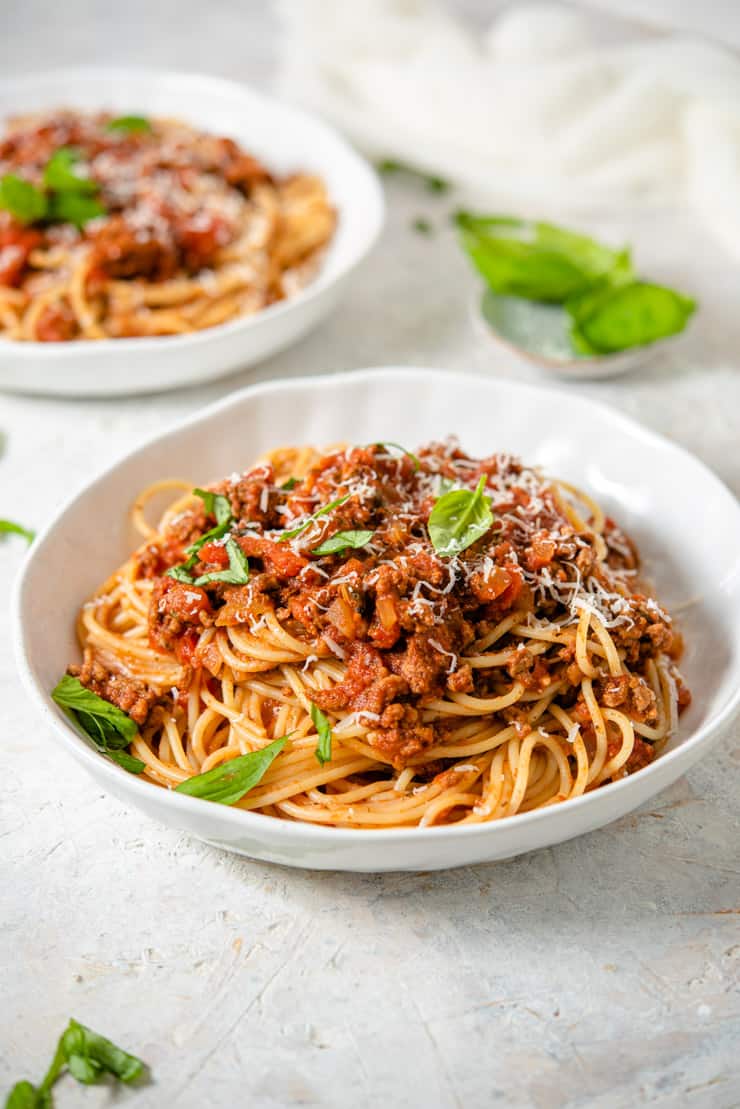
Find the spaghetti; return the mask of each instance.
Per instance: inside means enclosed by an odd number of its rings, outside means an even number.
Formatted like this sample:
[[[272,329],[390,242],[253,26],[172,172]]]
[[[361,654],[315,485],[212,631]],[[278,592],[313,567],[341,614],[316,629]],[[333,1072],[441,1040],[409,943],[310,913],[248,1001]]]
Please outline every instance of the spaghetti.
[[[78,629],[85,662],[69,669],[85,687],[125,709],[140,726],[130,748],[151,781],[170,788],[288,736],[259,783],[236,802],[240,807],[283,818],[335,826],[372,828],[490,821],[568,800],[639,770],[660,752],[690,698],[675,665],[683,644],[668,615],[638,584],[636,548],[587,495],[501,454],[476,461],[450,440],[409,454],[389,444],[326,451],[295,447],[276,451],[248,471],[197,492],[183,482],[162,482],[147,489],[134,507],[134,521],[145,542],[81,610]],[[172,486],[179,494],[156,529],[146,521],[147,504]],[[317,750],[322,729],[329,728],[330,747]]]
[[[62,111],[14,120],[0,143],[0,266],[0,337],[13,340],[56,341],[173,335],[201,330],[253,313],[299,290],[317,274],[323,251],[333,234],[336,218],[321,178],[301,172],[279,178],[230,139],[200,132],[178,121]]]

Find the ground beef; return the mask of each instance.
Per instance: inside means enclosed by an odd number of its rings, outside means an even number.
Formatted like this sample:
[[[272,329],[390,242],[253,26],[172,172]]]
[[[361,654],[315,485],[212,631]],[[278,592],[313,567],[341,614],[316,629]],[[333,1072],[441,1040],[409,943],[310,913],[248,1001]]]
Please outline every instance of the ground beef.
[[[72,665],[67,669],[69,674],[78,678],[82,685],[100,697],[119,708],[128,715],[141,727],[146,723],[150,711],[157,700],[158,694],[139,681],[109,670],[94,658],[92,651],[88,648],[85,652],[82,666]]]

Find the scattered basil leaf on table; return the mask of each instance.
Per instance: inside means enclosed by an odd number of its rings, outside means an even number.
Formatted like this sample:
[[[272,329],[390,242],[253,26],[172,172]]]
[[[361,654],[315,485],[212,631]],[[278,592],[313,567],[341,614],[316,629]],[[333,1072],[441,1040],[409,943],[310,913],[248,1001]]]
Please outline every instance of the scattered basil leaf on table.
[[[319,740],[315,752],[316,760],[323,766],[332,759],[332,740],[333,736],[330,722],[326,715],[312,702],[310,710],[311,719],[316,728]]]
[[[38,1087],[26,1080],[16,1083],[10,1092],[5,1103],[5,1109],[53,1109],[52,1087],[66,1069],[79,1083],[90,1084],[97,1082],[104,1073],[110,1074],[117,1080],[129,1084],[141,1077],[145,1069],[143,1061],[118,1047],[111,1041],[71,1018],[58,1042],[54,1057],[42,1082]]]
[[[47,211],[47,198],[43,191],[39,189],[30,182],[14,174],[6,174],[0,180],[0,209],[8,211],[15,220],[22,224],[30,224],[45,218]]]
[[[176,792],[227,805],[232,805],[238,801],[260,781],[278,754],[282,751],[289,736],[283,736],[263,748],[235,758],[219,765],[211,770],[185,780],[176,787]]]
[[[380,161],[377,165],[378,171],[384,175],[393,175],[400,174],[415,178],[425,185],[428,191],[441,194],[449,191],[451,187],[450,182],[438,175],[426,173],[398,160],[388,158]]]
[[[412,229],[416,232],[423,235],[431,235],[434,229],[432,223],[427,219],[423,217],[416,217],[411,224]]]
[[[133,115],[125,115],[111,120],[107,125],[108,130],[136,133],[151,132],[152,130],[151,123],[146,117]]]
[[[490,498],[485,495],[486,475],[481,475],[476,490],[457,489],[446,492],[436,501],[429,518],[428,529],[432,543],[437,553],[444,557],[449,557],[459,554],[487,532],[493,523]]]
[[[696,308],[695,301],[667,287],[640,281],[596,291],[591,297],[580,298],[574,304],[566,303],[566,308],[572,319],[570,334],[575,348],[585,354],[608,354],[631,347],[645,345],[681,332]]]
[[[29,544],[34,540],[36,532],[31,529],[26,528],[17,522],[5,519],[0,519],[0,534],[16,534],[26,539]]]
[[[249,579],[249,564],[247,559],[236,540],[231,537],[225,542],[225,549],[229,558],[229,568],[218,571],[208,572],[195,579],[194,584],[200,586],[212,582],[220,582],[229,584],[240,585],[246,584]]]
[[[136,723],[122,710],[83,686],[79,679],[70,675],[64,675],[51,694],[54,701],[68,713],[93,742],[100,752],[106,755],[132,773],[141,773],[146,765],[125,751],[139,731]]]
[[[327,514],[335,508],[345,503],[349,498],[351,494],[347,494],[330,502],[326,505],[317,510],[294,528],[283,532],[278,538],[278,543],[295,537],[304,531],[316,520]]]
[[[312,553],[318,555],[326,555],[341,552],[348,549],[360,549],[368,543],[374,534],[373,530],[348,530],[339,532],[323,542],[317,547],[312,549]]]

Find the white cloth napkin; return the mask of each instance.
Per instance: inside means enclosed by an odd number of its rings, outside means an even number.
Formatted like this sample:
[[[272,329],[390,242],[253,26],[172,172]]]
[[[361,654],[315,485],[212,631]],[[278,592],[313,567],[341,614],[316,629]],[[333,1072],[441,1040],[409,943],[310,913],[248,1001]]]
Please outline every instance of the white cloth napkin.
[[[553,3],[519,3],[481,32],[432,0],[367,0],[359,5],[341,0],[281,0],[284,39],[280,86],[289,97],[328,116],[372,155],[394,157],[445,176],[518,213],[543,214],[629,202],[690,203],[724,243],[740,259],[740,59],[722,47],[685,34],[615,33],[613,20],[601,30],[592,15]]]

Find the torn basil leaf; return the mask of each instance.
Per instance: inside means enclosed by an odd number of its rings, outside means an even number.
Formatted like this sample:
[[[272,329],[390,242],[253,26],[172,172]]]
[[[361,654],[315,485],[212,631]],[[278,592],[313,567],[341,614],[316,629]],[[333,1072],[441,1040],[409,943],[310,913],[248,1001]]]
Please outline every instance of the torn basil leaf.
[[[249,579],[249,562],[234,537],[229,537],[224,546],[229,558],[229,568],[218,571],[208,572],[195,579],[194,584],[200,586],[212,582],[220,582],[229,584],[240,585],[246,584]]]
[[[295,477],[290,477],[280,486],[281,490],[285,491],[289,491],[293,489],[298,483],[298,479]]]
[[[263,748],[235,758],[223,763],[209,771],[185,780],[176,787],[176,792],[227,805],[235,804],[262,779],[267,770],[283,748],[289,736],[283,736]]]
[[[493,524],[493,517],[490,498],[485,495],[486,475],[481,475],[476,490],[458,489],[449,491],[440,496],[433,508],[428,521],[428,530],[435,552],[444,557],[451,557],[460,553],[485,534]]]
[[[198,488],[194,488],[193,493],[203,501],[206,513],[215,517],[217,525],[222,525],[229,522],[233,519],[232,508],[230,500],[227,496]]]
[[[348,549],[359,549],[365,546],[371,539],[374,533],[372,530],[348,530],[339,532],[323,542],[317,547],[312,549],[312,553],[316,555],[325,555],[343,552]]]
[[[16,1083],[10,1092],[5,1103],[5,1109],[53,1109],[52,1088],[65,1069],[81,1084],[94,1084],[105,1073],[111,1074],[116,1080],[129,1084],[140,1078],[146,1069],[142,1060],[118,1047],[111,1041],[71,1018],[59,1040],[53,1059],[41,1084],[37,1087],[25,1079]]]
[[[318,737],[318,743],[315,750],[315,756],[317,760],[322,766],[331,760],[332,756],[332,743],[333,735],[331,725],[329,720],[323,712],[312,702],[310,710],[311,719],[317,731]]]
[[[292,529],[282,532],[277,541],[280,542],[296,537],[304,531],[316,520],[327,514],[335,508],[345,503],[349,498],[351,494],[347,494],[330,502],[326,505],[322,507],[306,518],[303,522]]]

